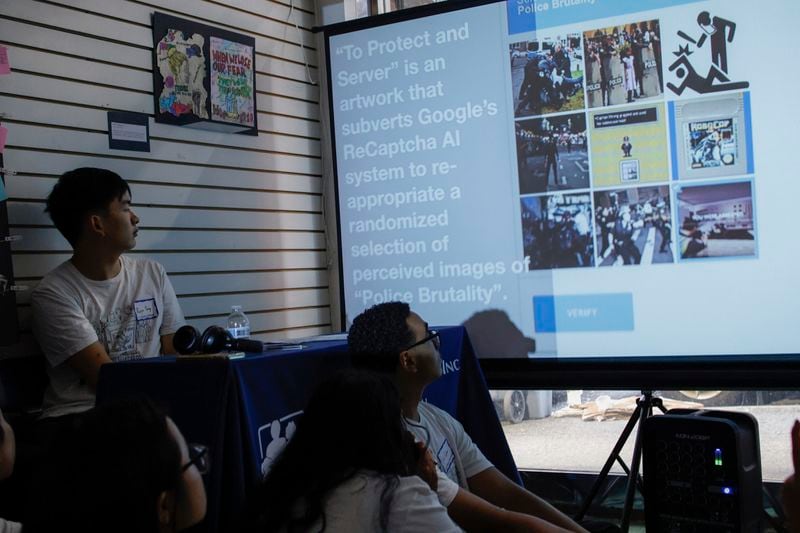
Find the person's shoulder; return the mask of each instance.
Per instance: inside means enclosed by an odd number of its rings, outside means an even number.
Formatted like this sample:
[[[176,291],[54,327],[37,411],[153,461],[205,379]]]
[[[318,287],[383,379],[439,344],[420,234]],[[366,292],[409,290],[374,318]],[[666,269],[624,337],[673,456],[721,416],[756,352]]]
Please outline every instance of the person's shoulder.
[[[121,255],[121,259],[124,263],[128,265],[132,265],[140,267],[155,268],[163,269],[162,265],[156,261],[148,257],[142,255],[132,254],[125,254]]]
[[[31,295],[34,298],[40,295],[57,290],[65,285],[65,280],[75,276],[74,268],[68,259],[46,274],[32,292]]]
[[[336,489],[341,492],[346,494],[361,493],[365,491],[369,493],[379,490],[382,483],[380,476],[376,473],[372,471],[362,469],[340,484]]]
[[[432,494],[435,498],[435,493],[427,483],[417,475],[411,475],[409,476],[401,476],[398,480],[398,485],[396,489],[397,493],[418,493],[424,495]]]
[[[449,423],[455,422],[455,418],[446,411],[428,402],[420,402],[418,406],[419,412],[428,419],[432,418],[448,422]]]
[[[158,262],[145,256],[126,254],[121,256],[121,259],[125,268],[131,269],[133,271],[143,275],[147,274],[160,276],[165,273],[164,267]]]

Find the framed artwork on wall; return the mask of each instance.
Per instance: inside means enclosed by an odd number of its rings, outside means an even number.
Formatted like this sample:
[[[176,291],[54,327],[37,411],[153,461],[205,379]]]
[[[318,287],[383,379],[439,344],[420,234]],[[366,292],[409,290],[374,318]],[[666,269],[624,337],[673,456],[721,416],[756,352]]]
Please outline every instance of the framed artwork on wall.
[[[255,74],[255,38],[161,13],[155,12],[153,16],[153,72],[155,121],[175,125],[187,125],[216,131],[257,135],[256,79]]]

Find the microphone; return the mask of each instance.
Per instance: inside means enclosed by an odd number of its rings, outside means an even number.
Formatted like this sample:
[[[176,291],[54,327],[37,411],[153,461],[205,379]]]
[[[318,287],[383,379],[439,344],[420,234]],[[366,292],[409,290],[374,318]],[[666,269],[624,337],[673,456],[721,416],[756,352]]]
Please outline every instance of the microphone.
[[[232,339],[230,351],[257,352],[263,352],[264,348],[263,342],[255,340],[247,339]]]

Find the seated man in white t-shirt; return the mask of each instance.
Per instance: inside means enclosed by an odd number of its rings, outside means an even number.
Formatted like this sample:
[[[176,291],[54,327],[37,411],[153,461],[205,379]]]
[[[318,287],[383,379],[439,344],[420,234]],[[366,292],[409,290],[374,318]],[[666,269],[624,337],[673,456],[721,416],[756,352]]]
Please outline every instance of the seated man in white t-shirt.
[[[139,220],[131,207],[131,191],[126,181],[112,171],[94,168],[79,168],[62,174],[48,197],[46,210],[57,228],[74,249],[72,257],[57,267],[44,278],[32,293],[33,330],[46,359],[50,382],[44,396],[42,419],[84,412],[94,406],[95,393],[100,367],[109,362],[150,357],[174,352],[172,341],[174,333],[185,321],[172,286],[163,267],[152,260],[122,254],[135,247]]]
[[[586,532],[579,525],[545,501],[510,480],[489,462],[464,430],[462,425],[443,410],[421,401],[425,387],[441,376],[441,361],[438,335],[430,331],[427,324],[403,302],[387,302],[368,309],[354,319],[348,334],[348,342],[353,365],[391,375],[400,392],[402,409],[409,429],[422,442],[426,443],[441,471],[461,488],[455,498],[443,496],[440,490],[440,498],[455,522],[465,529],[495,529],[502,523],[502,530],[509,530],[511,525],[520,525],[519,513],[533,520],[526,525],[531,531],[556,531],[563,530]],[[498,510],[516,511],[502,516],[496,515]]]

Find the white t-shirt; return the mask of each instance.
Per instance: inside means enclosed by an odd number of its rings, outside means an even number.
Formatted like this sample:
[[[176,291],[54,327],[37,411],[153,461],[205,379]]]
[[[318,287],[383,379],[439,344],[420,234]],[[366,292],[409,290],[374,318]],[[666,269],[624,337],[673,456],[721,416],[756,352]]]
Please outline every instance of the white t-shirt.
[[[491,462],[487,459],[466,433],[462,425],[446,412],[426,402],[421,402],[418,406],[419,421],[406,419],[406,428],[413,433],[418,440],[427,444],[440,470],[451,480],[465,490],[469,490],[467,479],[493,466]]]
[[[82,275],[70,261],[64,262],[47,275],[32,293],[33,331],[48,362],[47,369],[51,381],[44,395],[42,418],[84,412],[94,406],[95,397],[77,373],[64,362],[81,350],[99,340],[113,362],[159,356],[161,347],[160,337],[173,333],[184,323],[184,318],[172,286],[163,267],[156,262],[145,258],[122,255],[120,272],[112,279],[101,281],[91,280]]]
[[[361,471],[334,489],[326,498],[324,503],[325,521],[325,533],[380,532],[380,510],[381,498],[386,481],[382,476],[368,471]],[[388,521],[386,531],[396,533],[462,532],[449,517],[446,510],[439,502],[436,495],[419,476],[398,477],[398,483],[394,490],[388,513]],[[319,531],[322,524],[321,520],[308,531]]]

